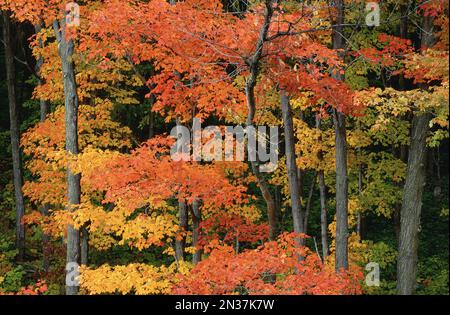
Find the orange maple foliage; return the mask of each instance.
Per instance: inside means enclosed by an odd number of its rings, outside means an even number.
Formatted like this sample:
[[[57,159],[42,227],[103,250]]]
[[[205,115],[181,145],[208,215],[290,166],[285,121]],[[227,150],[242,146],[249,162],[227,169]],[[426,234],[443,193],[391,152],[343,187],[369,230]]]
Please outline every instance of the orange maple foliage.
[[[199,230],[200,238],[197,246],[200,248],[207,246],[214,240],[219,240],[223,244],[227,244],[232,246],[241,243],[249,243],[251,244],[266,241],[269,237],[269,228],[267,224],[256,224],[240,216],[228,214],[229,213],[218,213],[208,218],[200,223]]]
[[[242,116],[246,110],[243,87],[238,81],[249,74],[249,61],[252,57],[262,23],[263,7],[257,6],[242,18],[224,11],[220,0],[187,0],[172,5],[162,0],[154,0],[147,2],[108,0],[105,5],[90,16],[89,35],[84,36],[80,48],[89,49],[91,58],[108,58],[112,55],[119,59],[127,55],[135,64],[148,61],[155,65],[156,74],[148,79],[148,84],[158,98],[153,110],[161,113],[169,121],[179,117],[183,121],[190,120],[193,115],[204,118],[214,114],[221,119]],[[314,92],[314,98],[347,113],[357,111],[351,90],[343,83],[335,79],[333,73],[342,71],[342,63],[336,51],[328,48],[317,39],[322,35],[330,34],[330,30],[322,30],[315,25],[324,13],[319,6],[319,19],[311,8],[303,7],[289,11],[280,6],[276,8],[269,31],[267,43],[263,47],[261,73],[258,88],[264,92],[279,84],[291,94],[295,95],[305,90]],[[109,43],[108,48],[101,44],[105,41]]]
[[[209,257],[200,263],[186,276],[181,276],[180,280],[173,288],[173,294],[248,294],[252,295],[259,294],[265,295],[274,294],[322,294],[335,295],[362,294],[360,281],[364,278],[361,269],[353,265],[349,272],[335,273],[334,268],[323,264],[318,255],[312,252],[307,248],[297,246],[295,234],[283,234],[275,241],[267,243],[254,250],[247,250],[237,255],[233,248],[227,245],[216,245]],[[299,262],[298,258],[299,254],[306,259]]]
[[[44,280],[40,280],[35,284],[30,285],[26,287],[22,287],[18,292],[12,293],[6,293],[0,292],[0,295],[45,295],[48,291],[48,286]]]

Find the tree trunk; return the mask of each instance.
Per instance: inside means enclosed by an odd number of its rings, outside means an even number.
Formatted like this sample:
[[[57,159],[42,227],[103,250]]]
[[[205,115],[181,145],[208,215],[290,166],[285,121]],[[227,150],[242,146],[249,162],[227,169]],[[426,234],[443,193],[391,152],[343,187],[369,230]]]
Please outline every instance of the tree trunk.
[[[289,99],[284,90],[280,90],[281,104],[283,115],[285,138],[285,148],[287,172],[292,209],[292,214],[295,233],[304,233],[304,224],[300,196],[297,168],[295,149],[295,145],[293,123],[292,112]]]
[[[282,201],[281,188],[278,186],[275,187],[274,198],[275,207],[276,211],[277,221],[279,225],[280,228],[280,230],[283,224],[282,205]]]
[[[335,265],[336,271],[343,269],[348,271],[348,189],[347,166],[347,148],[346,125],[346,118],[344,114],[335,109],[333,114],[333,118],[335,129],[336,163],[336,236]],[[344,49],[343,29],[344,15],[344,0],[336,0],[337,16],[333,30],[333,49]],[[342,80],[342,76],[337,72],[333,75],[337,80]]]
[[[154,120],[155,120],[153,111],[150,108],[149,117],[149,132],[148,136],[150,140],[151,139],[155,136],[154,124],[155,126]]]
[[[362,196],[363,186],[363,168],[362,163],[360,166],[359,164],[358,175],[358,192],[360,197]],[[357,218],[357,234],[359,237],[361,241],[362,237],[362,228],[363,222],[362,224],[363,219],[362,214],[359,212],[358,211]]]
[[[322,256],[324,261],[329,254],[328,235],[327,213],[326,204],[326,189],[324,177],[324,172],[319,170],[318,175],[318,180],[320,196],[321,216],[320,214],[321,220],[321,234],[322,252]]]
[[[307,200],[305,213],[304,218],[304,233],[307,234],[308,234],[308,227],[310,211],[311,211],[312,200],[314,193],[317,177],[317,172],[315,172],[313,180],[311,184],[310,189],[308,193],[308,198]]]
[[[89,232],[87,228],[87,224],[80,229],[80,261],[82,265],[86,265],[88,264],[89,244]]]
[[[338,271],[342,269],[348,270],[348,189],[347,166],[347,151],[346,128],[345,116],[341,113],[335,111],[334,116],[335,132],[336,154],[336,247],[335,256],[336,262],[336,270]]]
[[[200,205],[200,201],[196,199],[193,203],[192,206],[192,210],[193,232],[193,247],[197,247],[198,246],[199,236],[199,226],[200,224],[202,219]],[[201,260],[202,255],[203,251],[202,249],[197,249],[193,256],[192,262],[195,264],[199,263]]]
[[[78,102],[77,87],[75,77],[75,72],[73,60],[74,48],[74,42],[66,37],[64,20],[60,23],[56,20],[53,26],[58,42],[59,49],[59,54],[62,64],[65,104],[65,122],[66,150],[67,154],[74,156],[78,155]],[[80,203],[81,189],[80,184],[81,176],[72,172],[68,166],[67,171],[67,180],[68,202],[67,207],[69,211],[76,211]],[[80,263],[80,232],[71,225],[68,225],[67,234],[67,248],[66,263],[72,265]],[[79,288],[78,284],[71,283],[72,285],[66,284],[66,295],[77,295]]]
[[[179,233],[183,233],[183,234],[187,231],[188,225],[188,219],[187,206],[185,202],[183,201],[179,201],[179,214],[178,212],[179,220]],[[182,237],[178,237],[175,242],[175,249],[176,259],[177,261],[181,261],[185,259],[185,251],[186,237],[183,235]]]
[[[22,190],[23,182],[20,151],[20,134],[18,117],[19,115],[19,110],[16,97],[16,82],[13,46],[10,16],[9,12],[3,12],[3,34],[5,53],[5,60],[7,83],[10,120],[10,133],[13,169],[13,180],[15,197],[16,215],[16,247],[18,251],[17,261],[21,261],[24,259],[25,243],[25,228],[22,222],[24,214],[24,199]]]
[[[427,152],[426,143],[426,139],[429,129],[429,122],[432,117],[430,113],[418,113],[413,117],[410,141],[410,145],[404,191],[401,211],[399,243],[397,267],[397,293],[401,295],[410,295],[414,293],[416,284],[416,280],[418,257],[418,241],[422,203],[422,198],[426,177],[426,168],[425,170]],[[424,17],[422,31],[422,41],[421,45],[423,50],[432,47],[434,42],[433,30],[434,26],[432,16]],[[426,85],[420,88],[427,89]]]
[[[430,114],[423,114],[413,118],[411,141],[408,160],[407,175],[405,183],[401,213],[401,226],[400,230],[397,272],[397,293],[403,295],[409,295],[413,294],[416,283],[416,278],[418,255],[418,236],[422,203],[422,197],[425,181],[426,145],[426,139],[429,128]]]
[[[317,175],[318,179],[319,192],[320,198],[320,206],[321,210],[320,214],[321,220],[321,234],[322,252],[322,256],[324,261],[329,254],[328,235],[327,208],[326,210],[326,194],[325,175],[323,170],[319,170]],[[316,116],[316,128],[321,132],[321,118]],[[320,161],[321,166],[323,162],[323,152],[320,150],[318,153],[318,158]],[[320,134],[318,141],[322,144],[322,134]]]

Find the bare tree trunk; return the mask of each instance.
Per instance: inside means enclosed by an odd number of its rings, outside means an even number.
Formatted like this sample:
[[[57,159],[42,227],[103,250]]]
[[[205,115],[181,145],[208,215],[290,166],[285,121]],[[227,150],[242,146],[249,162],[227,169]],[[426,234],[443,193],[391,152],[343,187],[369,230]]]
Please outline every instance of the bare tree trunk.
[[[292,214],[295,233],[304,233],[305,229],[303,220],[304,216],[302,212],[299,187],[295,149],[295,143],[294,136],[292,112],[289,99],[284,90],[280,90],[281,104],[283,115],[285,138],[285,148],[287,172],[289,184],[289,188],[292,208]]]
[[[327,210],[326,207],[326,194],[325,175],[323,170],[319,170],[317,174],[320,198],[320,202],[321,214],[320,213],[321,221],[321,232],[322,254],[323,259],[324,261],[329,254],[328,233]],[[321,118],[316,116],[316,127],[320,132],[321,128]],[[323,163],[323,152],[320,150],[318,153],[318,157],[321,163]],[[322,144],[322,135],[320,134],[318,141]]]
[[[86,265],[88,264],[89,246],[89,232],[87,228],[87,224],[80,229],[80,261],[82,265]]]
[[[199,238],[199,227],[202,220],[200,205],[200,200],[195,199],[192,205],[192,210],[193,232],[193,247],[197,247],[198,246]],[[195,253],[193,255],[193,264],[196,264],[200,262],[202,257],[203,251],[202,249],[197,249]]]
[[[407,39],[408,32],[408,5],[404,4],[400,6],[401,15],[399,36],[403,39]],[[394,205],[393,220],[396,240],[399,245],[400,230],[401,204],[401,200]],[[408,145],[400,145],[399,152],[399,159],[406,164],[408,157]],[[399,84],[398,90],[403,91],[407,89],[406,83],[407,83],[403,75],[400,75],[398,84]],[[402,183],[396,183],[396,185],[403,187],[405,183],[401,182]],[[410,115],[406,115],[405,119],[410,120]]]
[[[16,81],[13,46],[10,16],[9,12],[3,12],[3,34],[5,53],[5,60],[7,83],[10,120],[10,134],[12,155],[13,173],[13,178],[15,198],[16,214],[16,247],[18,250],[18,254],[17,258],[20,262],[24,259],[25,243],[25,228],[22,222],[24,214],[24,199],[22,190],[23,182],[23,178],[21,166],[20,145],[19,141],[20,137],[19,122],[18,120],[19,110],[16,97]]]
[[[73,61],[74,49],[74,43],[72,39],[66,39],[65,21],[63,18],[62,22],[55,21],[53,25],[56,36],[59,46],[59,54],[62,64],[65,102],[65,116],[66,152],[70,155],[76,156],[78,152],[78,99],[74,65]],[[80,203],[81,189],[80,182],[81,178],[80,174],[74,174],[68,166],[67,173],[68,211],[76,211]],[[74,265],[80,263],[80,232],[71,225],[68,225],[67,234],[67,251],[66,260],[67,264]],[[66,284],[66,295],[74,295],[78,294],[79,286],[71,282],[71,285]]]
[[[336,169],[336,248],[335,253],[336,271],[343,269],[348,271],[348,189],[347,166],[347,147],[346,124],[346,118],[344,114],[335,109],[333,114],[333,118],[335,129]],[[344,0],[336,0],[337,16],[333,30],[333,49],[344,49],[343,34],[344,10]],[[343,80],[340,74],[336,72],[335,79]]]
[[[363,164],[359,165],[358,176],[358,188],[359,196],[363,195],[362,194],[363,186],[363,172],[362,165]],[[357,215],[357,233],[360,238],[361,240],[362,238],[362,219],[363,221],[362,215],[363,214],[359,213]]]
[[[277,186],[275,187],[274,200],[277,218],[277,221],[281,229],[282,223],[282,199],[281,190],[279,186]]]
[[[188,217],[187,206],[185,202],[183,201],[179,201],[179,214],[178,212],[179,220],[179,231],[180,233],[184,233],[187,231],[188,227]],[[185,253],[186,237],[184,236],[175,240],[175,252],[177,261],[181,261],[185,259]]]
[[[441,197],[442,191],[441,183],[442,185],[441,179],[441,175],[440,156],[440,152],[439,147],[437,147],[434,161],[433,160],[435,167],[436,171],[435,182],[434,180],[435,184],[433,191],[433,195],[436,199],[437,198]]]
[[[410,140],[410,145],[404,191],[401,211],[399,243],[397,266],[397,293],[401,295],[410,295],[414,293],[417,280],[416,280],[418,257],[418,241],[422,203],[422,198],[426,177],[426,170],[425,170],[427,150],[426,145],[426,138],[429,131],[429,122],[431,118],[431,114],[427,113],[417,113],[413,119]],[[422,49],[432,47],[434,42],[433,29],[433,17],[428,16],[424,18],[422,30]]]
[[[307,234],[308,234],[308,230],[309,216],[311,208],[312,200],[315,188],[317,177],[317,172],[315,172],[313,180],[311,184],[310,189],[308,193],[308,197],[306,207],[304,218],[304,233]]]
[[[345,116],[342,114],[335,111],[334,116],[336,150],[336,270],[338,271],[342,269],[348,270],[348,189],[347,166],[347,150],[346,129]]]
[[[413,122],[406,179],[403,196],[403,200],[401,212],[401,225],[399,241],[399,246],[397,272],[397,293],[403,295],[409,295],[413,294],[416,284],[416,279],[418,255],[418,239],[422,201],[422,197],[425,181],[426,145],[426,139],[429,128],[430,114],[422,114],[422,115],[414,117]]]
[[[149,139],[151,139],[155,136],[154,125],[154,120],[155,120],[153,111],[150,108],[149,117],[149,136],[148,134]]]
[[[326,205],[326,189],[324,177],[324,172],[319,170],[318,174],[319,190],[320,194],[321,216],[321,232],[322,252],[322,256],[324,260],[329,255],[328,234],[327,212]]]

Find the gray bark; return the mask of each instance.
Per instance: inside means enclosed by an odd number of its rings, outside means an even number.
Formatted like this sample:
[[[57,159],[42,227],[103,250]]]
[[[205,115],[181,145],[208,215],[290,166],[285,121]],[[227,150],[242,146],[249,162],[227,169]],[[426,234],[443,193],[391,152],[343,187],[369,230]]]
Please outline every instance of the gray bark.
[[[187,206],[185,202],[179,201],[179,208],[178,206],[179,211],[178,215],[179,219],[179,232],[186,232],[188,227],[188,217]],[[176,259],[177,261],[181,261],[185,259],[185,252],[186,238],[185,236],[180,239],[175,240],[175,249]]]
[[[323,170],[319,170],[317,175],[318,179],[318,184],[319,188],[321,215],[320,213],[321,221],[321,235],[322,253],[323,261],[329,255],[328,234],[327,210],[326,207],[326,194],[325,175]],[[316,117],[316,128],[320,130],[321,128],[321,121],[320,117]],[[323,162],[323,151],[318,151],[318,157],[321,162]],[[319,140],[320,144],[322,141],[322,135],[320,135]]]
[[[304,219],[304,233],[307,234],[308,234],[308,229],[309,217],[311,209],[312,201],[314,193],[317,177],[317,172],[315,172],[314,177],[309,190],[308,195],[305,212]]]
[[[348,271],[348,189],[347,166],[347,148],[346,125],[346,118],[344,114],[335,109],[333,114],[333,118],[335,129],[336,169],[336,238],[335,263],[336,271],[343,269]],[[343,31],[344,13],[344,0],[336,0],[337,16],[333,30],[333,49],[344,49],[344,39],[342,35]],[[343,80],[340,74],[336,72],[335,79]]]
[[[283,115],[285,139],[285,148],[287,172],[289,185],[289,189],[291,201],[294,230],[295,233],[304,233],[305,229],[304,224],[304,215],[302,212],[299,187],[295,149],[295,143],[294,136],[292,112],[289,99],[284,90],[280,91],[281,100],[281,104]]]
[[[319,190],[320,194],[321,220],[321,234],[322,252],[322,256],[324,260],[329,255],[328,234],[327,212],[326,205],[326,188],[324,178],[324,172],[319,170],[318,174]]]
[[[362,165],[359,165],[358,176],[358,191],[360,196],[362,195],[363,185],[363,172]],[[361,235],[362,229],[361,231],[362,225],[362,215],[363,214],[359,213],[357,215],[357,233],[361,240],[362,238],[362,233]]]
[[[348,270],[348,189],[347,166],[347,151],[346,128],[345,116],[341,113],[335,111],[334,116],[335,132],[336,154],[336,247],[335,253],[336,265],[336,270],[338,271],[342,269]]]
[[[71,155],[78,155],[78,99],[74,65],[73,61],[74,49],[74,43],[72,39],[67,39],[66,36],[64,20],[61,23],[55,21],[53,25],[58,43],[58,51],[62,64],[65,104],[65,130],[66,152]],[[67,182],[68,204],[67,206],[69,211],[76,211],[80,203],[81,189],[80,182],[81,178],[80,174],[74,174],[68,167],[67,172]],[[75,263],[80,264],[80,232],[71,225],[68,225],[67,232],[67,245],[66,264]],[[66,295],[74,295],[78,294],[79,286],[75,285],[66,285]]]
[[[22,222],[24,214],[24,199],[22,190],[23,182],[23,178],[21,166],[20,145],[20,134],[18,117],[19,111],[16,95],[16,81],[12,35],[10,16],[9,12],[2,12],[3,16],[3,34],[5,53],[5,60],[7,83],[10,120],[10,133],[13,169],[13,179],[15,199],[16,215],[16,224],[15,228],[16,246],[18,253],[17,260],[22,261],[24,257],[25,245],[25,228]]]
[[[83,266],[88,264],[89,249],[89,234],[88,230],[86,226],[83,226],[80,230],[80,262]]]
[[[426,170],[425,170],[427,150],[426,145],[426,138],[429,131],[429,122],[431,118],[431,113],[418,113],[413,117],[410,139],[410,145],[407,168],[407,174],[404,188],[402,205],[400,213],[400,227],[399,244],[397,266],[397,293],[400,295],[410,295],[414,293],[417,280],[418,247],[422,198],[426,177]],[[422,32],[422,49],[432,47],[434,43],[433,28],[433,17],[424,17]],[[421,87],[426,89],[426,85]]]
[[[407,175],[405,183],[401,212],[398,259],[397,272],[397,293],[403,295],[409,295],[413,294],[416,284],[416,279],[418,255],[418,240],[422,202],[422,198],[425,182],[426,142],[426,137],[428,132],[430,116],[429,114],[423,114],[413,118],[413,122],[407,170]]]
[[[200,205],[200,201],[195,199],[192,205],[192,210],[193,232],[193,247],[197,247],[199,239],[199,226],[201,222],[202,219]],[[199,263],[201,260],[202,255],[203,251],[202,249],[198,249],[193,255],[192,261],[194,265],[195,264]]]

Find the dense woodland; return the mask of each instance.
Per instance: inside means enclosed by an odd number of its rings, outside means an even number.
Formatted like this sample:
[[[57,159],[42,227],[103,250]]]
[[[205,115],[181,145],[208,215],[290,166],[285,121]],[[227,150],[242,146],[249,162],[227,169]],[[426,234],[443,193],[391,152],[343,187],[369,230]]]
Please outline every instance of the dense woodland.
[[[448,164],[449,9],[447,0],[386,0],[379,1],[380,25],[369,25],[366,1],[348,0],[169,0],[79,0],[79,25],[76,12],[66,12],[66,0],[1,0],[0,75],[0,295],[93,294],[403,294],[448,294],[449,251]],[[279,163],[275,172],[261,172],[259,161],[174,161],[169,152],[175,140],[170,135],[173,126],[192,127],[196,117],[206,126],[278,126]],[[368,282],[366,276],[380,266],[380,283]]]

